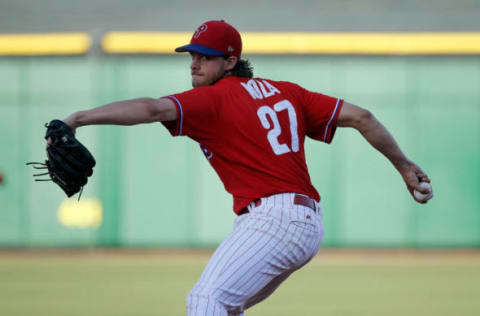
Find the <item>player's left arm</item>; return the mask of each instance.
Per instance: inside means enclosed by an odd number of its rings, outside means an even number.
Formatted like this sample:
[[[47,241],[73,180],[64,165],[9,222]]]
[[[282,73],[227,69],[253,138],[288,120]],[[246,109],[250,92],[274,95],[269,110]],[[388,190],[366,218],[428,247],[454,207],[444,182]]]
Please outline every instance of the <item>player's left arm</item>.
[[[367,110],[349,103],[345,101],[336,122],[336,126],[341,127],[350,127],[358,130],[367,141],[375,148],[388,158],[402,176],[412,197],[419,203],[427,203],[416,200],[413,194],[413,189],[424,193],[428,193],[428,189],[421,188],[419,182],[430,182],[429,177],[422,171],[420,167],[408,159],[402,151],[394,138],[381,122],[379,122],[371,112]]]
[[[138,98],[127,100],[114,102],[88,110],[76,112],[67,117],[64,122],[71,127],[74,132],[76,128],[83,126],[105,124],[116,125],[133,125],[145,123],[150,123],[160,121],[171,121],[177,119],[177,111],[173,101],[167,98],[161,98],[157,99],[149,98]]]

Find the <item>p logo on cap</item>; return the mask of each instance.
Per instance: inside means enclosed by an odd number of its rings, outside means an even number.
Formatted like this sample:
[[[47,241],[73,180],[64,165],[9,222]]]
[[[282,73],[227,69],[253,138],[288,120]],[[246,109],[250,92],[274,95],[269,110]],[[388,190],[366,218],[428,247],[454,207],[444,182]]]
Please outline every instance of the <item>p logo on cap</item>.
[[[209,27],[205,24],[203,24],[199,27],[198,27],[193,36],[194,38],[198,38],[201,34],[201,33],[205,32],[208,28]]]

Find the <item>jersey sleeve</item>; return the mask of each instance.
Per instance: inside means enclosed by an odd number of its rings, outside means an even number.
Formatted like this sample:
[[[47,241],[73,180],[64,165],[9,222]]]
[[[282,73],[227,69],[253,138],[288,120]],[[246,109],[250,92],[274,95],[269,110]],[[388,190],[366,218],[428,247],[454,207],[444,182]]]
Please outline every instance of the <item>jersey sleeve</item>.
[[[343,100],[338,98],[332,97],[319,93],[309,91],[303,88],[301,92],[303,99],[306,117],[306,133],[308,137],[327,143],[331,143],[336,130],[335,124],[339,114],[343,105]]]
[[[173,136],[180,136],[185,135],[190,137],[195,140],[200,141],[207,139],[215,132],[218,119],[218,105],[219,107],[218,97],[215,90],[210,87],[199,87],[177,94],[170,95],[166,97],[172,100],[176,106],[177,110],[177,121],[167,121],[162,123]]]

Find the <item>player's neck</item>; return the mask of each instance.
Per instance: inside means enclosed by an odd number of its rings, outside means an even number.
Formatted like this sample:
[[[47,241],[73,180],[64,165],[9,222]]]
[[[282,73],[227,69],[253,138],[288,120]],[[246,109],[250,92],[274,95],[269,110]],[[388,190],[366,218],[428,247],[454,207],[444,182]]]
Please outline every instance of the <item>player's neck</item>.
[[[210,86],[214,85],[221,80],[225,78],[233,76],[232,71],[225,71],[224,74],[217,79],[209,85],[212,85]]]

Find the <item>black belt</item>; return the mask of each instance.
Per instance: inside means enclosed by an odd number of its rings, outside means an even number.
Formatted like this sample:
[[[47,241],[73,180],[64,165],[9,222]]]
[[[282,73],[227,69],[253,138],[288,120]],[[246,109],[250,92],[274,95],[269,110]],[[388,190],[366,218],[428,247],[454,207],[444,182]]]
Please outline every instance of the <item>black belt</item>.
[[[298,194],[295,194],[293,203],[296,205],[299,205],[307,207],[311,209],[315,212],[316,212],[316,205],[314,200],[306,196]],[[256,208],[262,204],[262,200],[261,199],[257,199],[251,202],[255,204],[254,205]],[[249,212],[247,207],[246,207],[240,211],[240,215]]]

